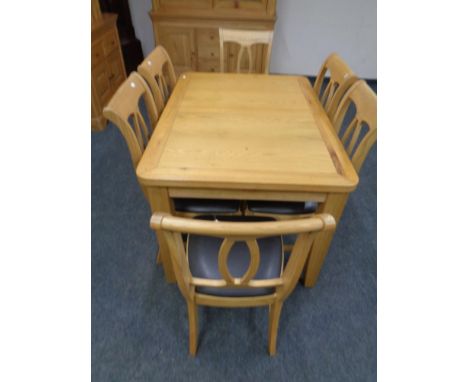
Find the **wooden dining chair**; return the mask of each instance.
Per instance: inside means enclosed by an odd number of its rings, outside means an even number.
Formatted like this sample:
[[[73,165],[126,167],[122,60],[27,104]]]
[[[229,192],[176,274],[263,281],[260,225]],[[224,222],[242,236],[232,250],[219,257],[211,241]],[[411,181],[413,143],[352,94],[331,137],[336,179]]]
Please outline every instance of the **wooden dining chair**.
[[[134,168],[136,168],[142,156],[151,135],[157,125],[158,117],[157,109],[150,89],[144,79],[137,72],[132,72],[125,82],[123,82],[103,111],[103,115],[117,126],[126,141]],[[177,198],[172,200],[174,201],[174,208],[177,213],[187,216],[193,216],[199,214],[235,214],[240,213],[240,201],[236,200],[199,199],[191,198]],[[143,116],[145,114],[141,108],[144,105],[150,121],[146,122]],[[143,97],[144,104],[139,101]],[[144,188],[143,191],[146,195]]]
[[[356,76],[345,62],[336,53],[332,53],[323,63],[316,80],[314,84],[314,89],[330,119],[335,115],[339,103],[350,86],[358,80]],[[294,202],[253,200],[255,201],[248,201],[246,213],[252,215],[258,214],[263,215],[272,216],[278,219],[300,218],[316,212],[318,205],[316,201]],[[330,79],[325,86],[325,77],[328,72]]]
[[[377,96],[364,80],[358,80],[346,91],[337,107],[332,123],[346,150],[357,173],[359,173],[363,163],[377,138]],[[312,213],[317,210],[318,205],[315,201],[297,202],[271,201],[258,201],[247,201],[246,215],[256,215],[269,216],[279,219],[296,219]],[[353,117],[353,109],[355,113]]]
[[[168,244],[170,255],[178,286],[187,303],[189,326],[189,353],[194,356],[197,350],[197,305],[221,307],[246,307],[269,306],[268,348],[270,356],[276,353],[277,332],[281,310],[284,302],[294,289],[302,271],[315,235],[321,231],[334,229],[335,221],[331,215],[322,214],[304,219],[279,222],[267,218],[239,216],[211,218],[203,217],[196,219],[179,218],[166,214],[156,213],[152,216],[150,224],[153,229],[162,231]],[[297,234],[298,238],[287,263],[285,265],[282,243],[282,235]],[[183,244],[182,233],[188,233],[187,246]]]
[[[132,72],[115,93],[109,103],[104,107],[103,112],[104,117],[114,123],[120,131],[126,141],[130,154],[134,168],[136,168],[145,149],[151,135],[156,126],[158,119],[158,112],[148,85],[138,73]],[[143,102],[150,121],[145,121],[141,107],[140,101],[143,96]]]
[[[147,82],[150,88],[159,113],[161,113],[169,97],[175,86],[177,79],[173,65],[169,55],[164,47],[159,44],[144,60],[138,67],[138,72]]]
[[[314,83],[314,89],[330,119],[334,117],[337,107],[342,98],[351,85],[356,82],[358,78],[342,58],[337,53],[332,53],[324,62]],[[328,73],[329,79],[327,84],[326,77]]]
[[[366,158],[370,150],[376,142],[377,136],[377,96],[364,80],[359,80],[350,87],[339,104],[332,122],[336,132],[341,140],[357,173],[359,173]]]
[[[267,44],[267,52],[264,64],[264,73],[269,74],[269,68],[273,36],[273,30],[242,30],[219,28],[220,54],[220,71],[225,72],[224,57],[224,44],[227,42],[232,42],[240,45],[240,49],[238,53],[236,70],[239,74],[241,71],[241,63],[244,52],[247,50],[249,63],[248,73],[252,73],[253,67],[253,62],[252,45],[257,44]]]

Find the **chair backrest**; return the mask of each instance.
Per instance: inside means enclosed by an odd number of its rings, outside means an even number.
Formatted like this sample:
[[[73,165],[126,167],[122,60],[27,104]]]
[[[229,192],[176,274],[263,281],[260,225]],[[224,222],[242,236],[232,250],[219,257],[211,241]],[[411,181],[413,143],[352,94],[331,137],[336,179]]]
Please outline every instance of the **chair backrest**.
[[[146,80],[149,85],[159,113],[161,113],[169,97],[175,86],[177,80],[174,68],[169,55],[163,46],[158,45],[144,60],[138,67],[138,73]]]
[[[115,93],[109,103],[104,107],[103,112],[104,117],[114,123],[119,129],[124,137],[131,155],[133,165],[136,167],[141,157],[148,142],[150,136],[156,125],[158,118],[158,113],[150,89],[142,77],[137,72],[132,72]],[[149,118],[149,127],[144,118],[140,109],[140,100],[142,96]]]
[[[293,291],[302,271],[314,238],[315,234],[321,231],[335,229],[335,220],[330,214],[319,214],[309,218],[285,221],[251,222],[241,222],[209,221],[175,217],[167,214],[155,213],[151,219],[151,227],[156,230],[162,230],[168,245],[173,266],[179,288],[186,299],[194,300],[196,286],[220,288],[231,288],[235,287],[250,288],[276,288],[275,297],[282,301]],[[219,237],[224,239],[218,254],[218,267],[222,279],[205,279],[192,277],[189,266],[186,251],[182,238],[182,233]],[[267,237],[291,234],[298,234],[297,239],[286,267],[279,278],[256,280],[254,278],[259,266],[260,255],[257,239]],[[230,251],[234,244],[240,241],[246,243],[250,253],[250,263],[244,275],[238,278],[232,277],[229,271],[227,259]],[[231,297],[219,297],[220,301]]]
[[[330,119],[333,118],[337,107],[343,96],[350,86],[358,80],[358,78],[351,69],[339,55],[333,52],[323,63],[314,84],[314,89]],[[324,87],[326,74],[329,73],[329,83]]]
[[[273,30],[237,30],[233,29],[219,28],[220,54],[220,64],[221,72],[225,72],[224,63],[224,42],[233,42],[239,44],[241,47],[238,54],[237,61],[237,72],[240,73],[241,69],[241,60],[246,49],[248,53],[249,63],[249,73],[251,73],[253,68],[252,45],[257,44],[267,44],[267,49],[266,60],[264,64],[264,73],[269,74],[269,67],[273,36]]]
[[[377,96],[364,80],[359,80],[350,87],[339,104],[335,115],[332,121],[336,131],[342,142],[357,172],[359,172],[368,153],[377,139]],[[349,121],[353,112],[354,107],[354,117]]]

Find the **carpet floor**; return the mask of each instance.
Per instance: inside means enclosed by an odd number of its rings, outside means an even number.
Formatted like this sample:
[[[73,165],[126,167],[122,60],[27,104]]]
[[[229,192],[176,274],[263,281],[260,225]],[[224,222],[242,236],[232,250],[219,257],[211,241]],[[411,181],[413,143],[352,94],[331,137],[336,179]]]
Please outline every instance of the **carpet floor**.
[[[92,133],[92,381],[235,381],[239,380],[298,381],[376,381],[377,310],[376,280],[376,186],[377,146],[372,149],[361,171],[359,186],[350,197],[316,286],[309,289],[300,284],[285,303],[281,317],[278,335],[277,357],[270,358],[267,352],[267,308],[225,309],[201,307],[199,311],[199,345],[196,359],[188,355],[188,323],[185,303],[176,285],[165,283],[162,267],[156,265],[157,240],[149,226],[150,210],[138,185],[125,142],[116,127],[110,124],[104,132]]]

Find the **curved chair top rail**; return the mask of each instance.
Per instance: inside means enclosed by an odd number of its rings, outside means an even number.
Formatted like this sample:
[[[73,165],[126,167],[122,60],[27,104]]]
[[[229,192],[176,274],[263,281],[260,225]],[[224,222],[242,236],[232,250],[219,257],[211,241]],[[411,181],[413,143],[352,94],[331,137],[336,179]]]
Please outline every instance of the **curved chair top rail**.
[[[271,44],[273,37],[273,30],[245,30],[237,29],[219,28],[219,32],[224,42],[234,42],[244,46],[249,46],[255,44]]]
[[[159,44],[143,61],[138,67],[138,71],[142,77],[146,80],[150,87],[159,112],[162,112],[165,104],[176,83],[177,79],[173,65],[169,55],[164,47]]]
[[[341,140],[357,172],[359,172],[368,153],[377,139],[377,96],[364,80],[359,80],[351,86],[344,96],[338,107],[332,122],[338,135],[341,135]],[[348,125],[344,127],[344,118],[353,102],[356,110],[354,117]],[[368,130],[364,131],[364,124],[367,124]]]
[[[243,30],[235,29],[219,28],[220,54],[220,60],[221,72],[224,72],[224,42],[233,42],[239,44],[241,47],[238,54],[237,61],[237,72],[240,72],[241,59],[245,50],[247,50],[249,61],[249,73],[251,73],[253,68],[253,61],[251,47],[255,44],[267,44],[267,50],[264,74],[269,74],[269,64],[270,60],[273,36],[273,30]]]
[[[355,74],[342,58],[336,53],[332,53],[327,58],[322,65],[314,84],[314,89],[330,119],[334,116],[336,109],[344,94],[352,84],[359,80]],[[330,76],[329,82],[324,90],[322,94],[320,94],[327,72]]]
[[[312,217],[285,221],[257,222],[241,222],[209,221],[183,218],[161,213],[155,213],[151,218],[150,224],[153,229],[159,229],[182,233],[187,233],[211,236],[232,237],[256,237],[295,234],[321,230],[329,230],[335,228],[335,220],[331,214],[317,214]]]
[[[132,72],[115,93],[109,103],[104,107],[103,112],[104,117],[111,121],[118,127],[125,139],[131,155],[133,164],[136,167],[140,159],[151,133],[155,127],[158,119],[158,113],[150,89],[142,77],[137,72]],[[139,102],[142,95],[149,117],[151,126],[148,127],[140,111]],[[129,119],[132,119],[134,127],[130,126]]]

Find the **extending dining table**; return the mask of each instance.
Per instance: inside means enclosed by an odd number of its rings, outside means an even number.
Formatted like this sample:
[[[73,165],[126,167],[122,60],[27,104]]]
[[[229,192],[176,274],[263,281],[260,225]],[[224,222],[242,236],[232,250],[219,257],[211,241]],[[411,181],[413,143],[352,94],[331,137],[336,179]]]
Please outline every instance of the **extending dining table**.
[[[291,201],[318,201],[318,211],[332,214],[338,223],[349,195],[358,185],[358,176],[331,123],[308,79],[300,76],[226,73],[209,73],[189,72],[180,76],[137,168],[138,179],[148,198],[153,212],[157,211],[175,214],[172,198],[194,198]],[[304,286],[313,286],[316,282],[333,236],[333,232],[317,235],[310,252],[304,275]],[[171,282],[175,280],[166,243],[162,234],[158,234],[160,253],[167,281]]]

